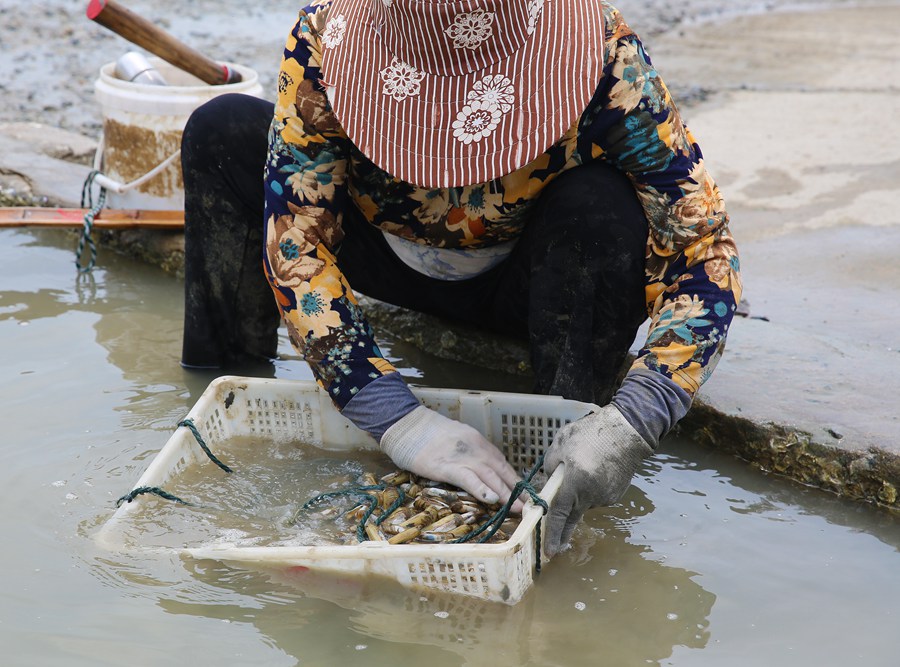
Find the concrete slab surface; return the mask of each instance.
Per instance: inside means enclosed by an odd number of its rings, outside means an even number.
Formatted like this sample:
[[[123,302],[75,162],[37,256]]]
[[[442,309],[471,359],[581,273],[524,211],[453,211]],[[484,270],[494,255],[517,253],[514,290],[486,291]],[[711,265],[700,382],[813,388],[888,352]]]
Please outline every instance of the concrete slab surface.
[[[0,128],[0,189],[11,188],[20,194],[45,199],[52,205],[67,207],[79,207],[82,187],[90,171],[90,167],[52,157],[41,152],[41,145],[27,139],[19,137],[15,132],[6,133]]]
[[[900,113],[900,82],[895,71],[900,52],[895,26],[900,24],[900,4],[887,2],[884,6],[746,16],[722,25],[706,25],[660,41],[653,55],[665,79],[677,82],[693,80],[712,93],[708,101],[684,113],[724,193],[740,249],[749,315],[764,319],[737,319],[730,333],[726,355],[713,377],[701,390],[701,402],[722,414],[786,428],[771,429],[768,443],[761,437],[757,447],[806,450],[806,457],[819,459],[821,470],[813,474],[806,463],[782,461],[783,473],[846,492],[852,484],[852,470],[882,466],[885,486],[870,485],[868,499],[896,505],[900,426],[900,268],[895,251],[900,241],[900,133],[895,130]],[[688,419],[686,425],[706,432],[710,439],[761,461],[764,454],[722,441],[735,433]]]

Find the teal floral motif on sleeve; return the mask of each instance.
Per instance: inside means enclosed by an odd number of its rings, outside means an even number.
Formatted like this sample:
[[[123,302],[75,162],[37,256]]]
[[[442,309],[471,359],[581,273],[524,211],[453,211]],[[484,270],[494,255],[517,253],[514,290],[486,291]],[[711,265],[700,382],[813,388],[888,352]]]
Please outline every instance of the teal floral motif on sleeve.
[[[683,121],[663,81],[642,44],[614,8],[604,3],[608,57],[602,82],[580,123],[579,150],[618,167],[630,177],[649,222],[646,298],[651,324],[647,340],[634,365],[668,375],[692,396],[711,373],[723,352],[725,338],[741,294],[740,269],[736,246],[728,230],[728,218],[719,189],[707,171],[700,148]]]
[[[340,409],[369,382],[396,369],[385,360],[345,278],[338,267],[332,251],[342,238],[342,211],[347,201],[347,140],[331,110],[319,80],[319,36],[329,3],[319,3],[302,11],[286,45],[279,80],[279,93],[270,135],[265,184],[265,244],[264,267],[294,348],[308,361],[320,385],[326,389]]]

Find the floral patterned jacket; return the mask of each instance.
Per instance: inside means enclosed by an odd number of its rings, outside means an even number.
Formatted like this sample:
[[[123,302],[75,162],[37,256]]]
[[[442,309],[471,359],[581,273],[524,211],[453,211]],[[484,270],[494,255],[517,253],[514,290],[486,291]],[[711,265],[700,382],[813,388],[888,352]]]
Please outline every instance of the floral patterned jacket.
[[[721,194],[707,171],[700,151],[640,41],[614,8],[604,2],[606,57],[602,78],[587,109],[569,131],[533,162],[495,181],[463,187],[428,190],[391,178],[352,146],[330,108],[319,75],[322,37],[331,0],[320,0],[301,11],[284,51],[265,179],[266,225],[265,269],[295,348],[304,356],[339,408],[375,379],[396,371],[380,352],[371,329],[336,261],[334,250],[342,238],[342,209],[353,204],[382,231],[434,247],[457,249],[489,247],[515,239],[522,230],[527,211],[546,185],[563,172],[595,159],[605,160],[629,176],[650,224],[646,266],[646,304],[652,326],[634,367],[661,373],[692,395],[711,373],[723,351],[726,335],[740,295],[739,261]]]

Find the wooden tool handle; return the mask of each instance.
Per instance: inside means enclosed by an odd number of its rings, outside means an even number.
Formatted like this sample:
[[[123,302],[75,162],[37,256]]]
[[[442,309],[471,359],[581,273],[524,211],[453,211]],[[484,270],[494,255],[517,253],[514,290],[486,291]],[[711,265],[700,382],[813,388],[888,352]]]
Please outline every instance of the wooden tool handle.
[[[235,83],[242,80],[240,73],[220,63],[215,62],[140,16],[111,0],[90,0],[87,10],[88,18],[95,21],[133,43],[149,51],[175,66],[194,75],[203,81],[212,85]]]

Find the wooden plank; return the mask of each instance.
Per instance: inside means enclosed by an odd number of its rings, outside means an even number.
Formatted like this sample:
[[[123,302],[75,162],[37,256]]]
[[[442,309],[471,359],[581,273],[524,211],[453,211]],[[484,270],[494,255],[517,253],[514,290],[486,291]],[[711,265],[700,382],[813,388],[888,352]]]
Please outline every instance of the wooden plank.
[[[29,227],[60,228],[81,228],[88,209],[25,207],[0,207],[0,228]],[[184,211],[127,210],[103,209],[95,219],[94,229],[130,229],[137,228],[182,230],[184,225]]]

